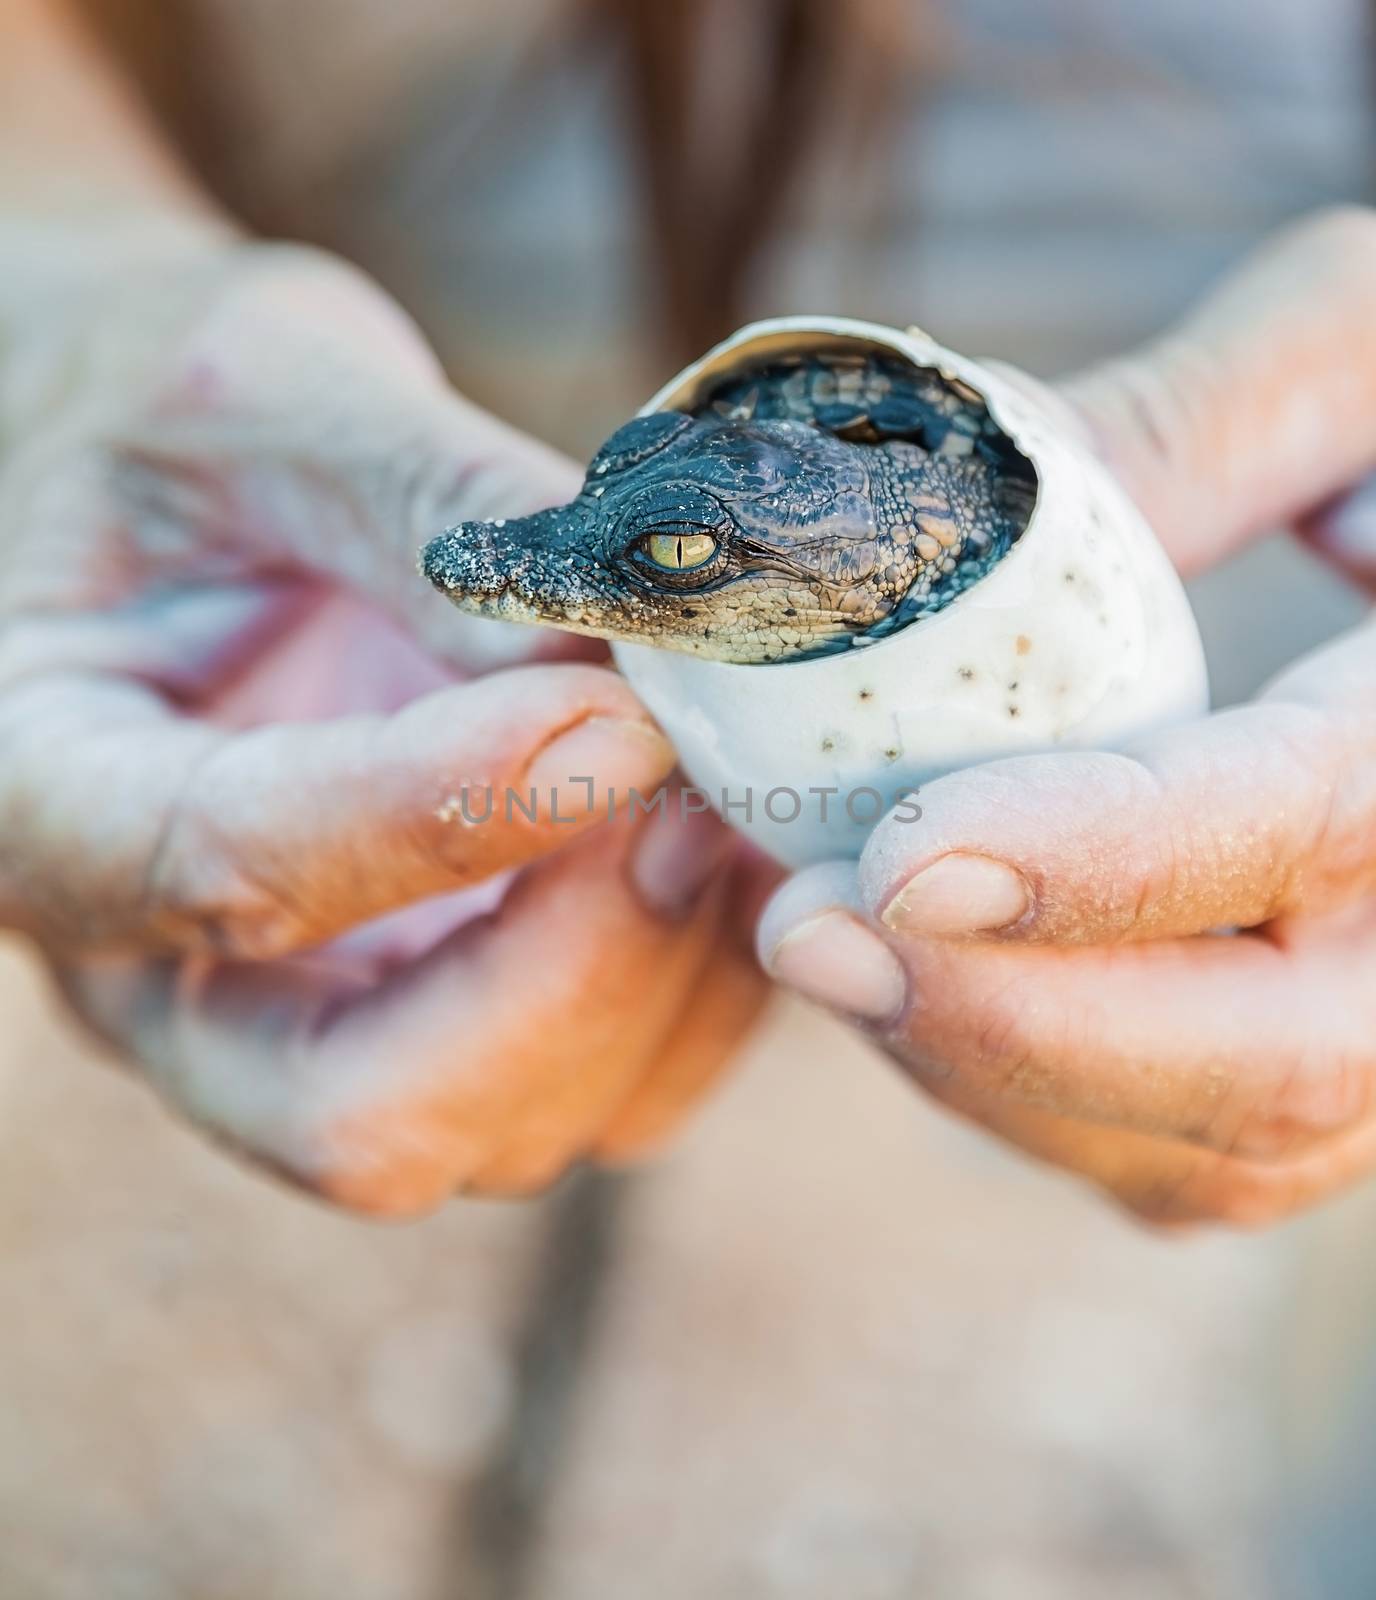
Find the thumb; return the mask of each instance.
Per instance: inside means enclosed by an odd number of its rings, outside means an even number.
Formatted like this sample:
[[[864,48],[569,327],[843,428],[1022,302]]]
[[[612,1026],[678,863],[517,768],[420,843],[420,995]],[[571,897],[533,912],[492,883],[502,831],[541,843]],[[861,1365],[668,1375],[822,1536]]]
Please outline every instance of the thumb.
[[[159,553],[183,544],[192,559],[225,551],[265,569],[305,568],[357,589],[440,648],[461,654],[476,630],[489,638],[517,634],[523,655],[540,640],[531,630],[461,627],[455,614],[416,573],[416,553],[427,540],[454,522],[521,514],[573,497],[582,476],[572,462],[455,394],[418,331],[390,298],[353,267],[312,251],[259,247],[193,322],[151,399],[111,441],[112,472],[121,509]]]
[[[1376,467],[1376,211],[1353,206],[1318,213],[1280,234],[1161,339],[1143,349],[1066,381],[1061,391],[1088,421],[1102,452],[1147,516],[1178,566],[1188,573],[1213,564],[1261,533],[1298,520]]]

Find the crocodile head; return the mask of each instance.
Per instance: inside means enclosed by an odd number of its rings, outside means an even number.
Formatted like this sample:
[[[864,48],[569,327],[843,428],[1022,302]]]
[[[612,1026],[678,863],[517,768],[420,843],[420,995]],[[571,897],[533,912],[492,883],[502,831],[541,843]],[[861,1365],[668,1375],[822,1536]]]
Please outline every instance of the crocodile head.
[[[891,624],[910,593],[932,591],[953,568],[970,516],[951,508],[931,483],[926,454],[910,444],[859,445],[802,422],[668,411],[637,418],[617,431],[594,457],[579,495],[570,504],[518,519],[462,523],[434,539],[421,554],[421,570],[453,603],[470,612],[750,664],[799,659],[836,650]],[[922,505],[942,537],[918,536]]]
[[[572,503],[525,518],[462,524],[431,542],[421,556],[424,574],[461,608],[492,617],[550,624],[577,632],[653,644],[733,661],[767,661],[832,649],[880,619],[892,603],[873,582],[880,551],[865,450],[798,422],[743,424],[667,411],[634,420],[617,431],[592,460],[582,491]]]

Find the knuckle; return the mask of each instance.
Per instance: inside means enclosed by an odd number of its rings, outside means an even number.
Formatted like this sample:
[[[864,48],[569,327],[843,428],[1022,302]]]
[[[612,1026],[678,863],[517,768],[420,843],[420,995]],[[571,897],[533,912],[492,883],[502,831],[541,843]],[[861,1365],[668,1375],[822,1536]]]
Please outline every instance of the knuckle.
[[[1000,1091],[1020,1100],[1034,1098],[1037,1085],[1036,1056],[1022,1036],[1015,1017],[1006,1012],[985,1018],[976,1024],[971,1039],[973,1062],[983,1076],[989,1077]]]
[[[308,932],[302,912],[286,903],[281,890],[258,879],[205,828],[193,821],[180,804],[154,849],[144,878],[143,909],[149,926],[176,945],[187,945],[230,960],[263,961],[280,957],[297,947]]]
[[[439,383],[439,367],[418,329],[397,304],[363,270],[323,250],[296,244],[266,243],[244,247],[216,263],[214,270],[187,287],[176,334],[165,344],[139,415],[158,426],[133,430],[162,444],[166,418],[187,413],[221,415],[236,428],[266,407],[303,442],[313,441],[310,407],[325,407],[327,417],[353,400],[352,389],[375,387],[377,383],[420,379],[422,386]]]
[[[1188,1169],[1181,1179],[1152,1197],[1148,1207],[1152,1221],[1165,1225],[1209,1223],[1246,1231],[1260,1230],[1286,1220],[1296,1206],[1293,1185],[1283,1171],[1228,1155],[1211,1162],[1201,1158],[1199,1164]]]
[[[174,864],[161,867],[151,876],[145,902],[150,925],[178,944],[188,944],[229,960],[266,961],[287,954],[301,942],[302,919],[283,903],[281,896],[223,859],[210,858],[191,865]]]
[[[464,1188],[468,1194],[493,1198],[532,1198],[550,1191],[567,1175],[574,1161],[568,1152],[562,1150],[556,1154],[511,1166],[504,1165],[476,1175]]]
[[[1354,251],[1376,264],[1376,208],[1358,203],[1348,202],[1322,207],[1296,223],[1292,236],[1295,241],[1341,259],[1350,257]]]
[[[1266,1165],[1281,1162],[1312,1145],[1348,1130],[1368,1115],[1371,1103],[1372,1063],[1364,1058],[1340,1056],[1314,1067],[1295,1066],[1266,1100],[1251,1109],[1228,1142],[1229,1153]]]
[[[261,828],[246,816],[235,798],[238,788],[233,776],[244,736],[228,737],[213,733],[189,761],[149,847],[142,873],[140,909],[147,924],[172,942],[230,959],[265,960],[287,954],[320,931],[306,904],[293,901],[293,863],[276,861],[258,839]],[[262,859],[257,867],[252,864],[256,852]]]
[[[1113,1191],[1116,1197],[1141,1224],[1165,1234],[1178,1234],[1202,1223],[1249,1231],[1260,1230],[1286,1220],[1297,1207],[1295,1187],[1284,1169],[1274,1168],[1229,1155],[1211,1157],[1205,1151],[1181,1166],[1172,1165]]]
[[[1199,1210],[1204,1219],[1243,1231],[1258,1231],[1278,1224],[1289,1217],[1293,1209],[1289,1187],[1267,1174],[1250,1170],[1233,1174],[1223,1179],[1203,1197]]]
[[[1124,359],[1112,367],[1109,408],[1118,415],[1120,428],[1133,440],[1146,472],[1170,476],[1185,474],[1187,482],[1198,480],[1199,452],[1207,447],[1210,417],[1216,412],[1217,368],[1209,351],[1186,331],[1175,331],[1161,338],[1145,354]]]
[[[258,274],[276,276],[310,278],[323,283],[337,283],[343,285],[363,285],[371,282],[359,267],[331,251],[308,243],[285,240],[268,240],[255,243],[248,258]]]
[[[1120,1203],[1128,1216],[1145,1231],[1164,1239],[1176,1239],[1189,1234],[1199,1225],[1200,1218],[1162,1208],[1150,1198],[1137,1195],[1122,1195],[1109,1186],[1108,1195]]]
[[[1277,864],[1268,912],[1272,915],[1306,901],[1326,860],[1352,855],[1352,843],[1369,850],[1369,816],[1351,813],[1346,755],[1351,730],[1325,708],[1278,702],[1256,710],[1244,728],[1264,740],[1274,788],[1288,798],[1293,837],[1282,862]]]
[[[1056,1102],[1055,1083],[1061,1075],[1057,1069],[1070,1053],[1071,1043],[1067,1029],[1062,1029],[1060,1037],[1050,1042],[1030,1039],[1024,1019],[1033,1010],[1020,985],[1009,985],[982,1010],[970,1033],[973,1063],[981,1078],[998,1093],[1030,1106],[1050,1106]]]
[[[258,299],[264,312],[289,333],[300,327],[300,307],[305,294],[312,309],[311,324],[333,340],[344,317],[360,347],[382,338],[391,354],[409,357],[418,373],[431,380],[441,376],[438,362],[415,323],[392,297],[362,268],[334,253],[309,245],[278,242],[254,245],[249,283],[259,287]]]
[[[395,1172],[386,1169],[361,1171],[345,1167],[313,1175],[305,1185],[319,1199],[336,1208],[373,1219],[398,1221],[419,1220],[434,1213],[455,1195],[458,1185],[445,1182],[417,1182],[415,1174],[403,1170]]]
[[[1196,1219],[1186,1199],[1186,1194],[1194,1175],[1188,1166],[1182,1170],[1169,1164],[1160,1168],[1151,1167],[1144,1173],[1131,1173],[1125,1178],[1110,1178],[1105,1186],[1141,1223],[1165,1232]]]
[[[472,1093],[473,1081],[487,1079],[490,1066],[480,1049],[464,1050],[457,1061],[376,1039],[361,1044],[354,1032],[352,1002],[330,989],[318,1004],[299,1015],[285,1048],[282,1075],[290,1084],[280,1120],[282,1141],[290,1150],[295,1181],[329,1204],[371,1218],[401,1220],[428,1216],[459,1193],[468,1192],[494,1163],[511,1125],[512,1107]]]
[[[432,1213],[460,1191],[479,1164],[471,1152],[469,1139],[457,1137],[422,1108],[407,1104],[371,1109],[368,1113],[341,1116],[317,1103],[305,1111],[306,1141],[313,1154],[300,1165],[302,1180],[314,1194],[334,1205],[372,1218],[404,1220]]]

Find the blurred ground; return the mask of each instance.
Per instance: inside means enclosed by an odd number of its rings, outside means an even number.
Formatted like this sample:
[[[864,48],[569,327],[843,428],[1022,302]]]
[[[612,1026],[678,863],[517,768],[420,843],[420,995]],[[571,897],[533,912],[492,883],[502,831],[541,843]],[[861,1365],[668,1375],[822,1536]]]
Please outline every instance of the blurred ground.
[[[138,1088],[98,1070],[34,1000],[27,968],[11,957],[4,969],[5,1014],[24,1025],[6,1079],[0,1580],[3,1595],[408,1600],[518,1592],[556,1597],[657,1596],[1070,1597],[1259,1594],[1247,1555],[1278,1464],[1270,1379],[1276,1320],[1294,1276],[1290,1246],[1212,1238],[1167,1245],[936,1116],[833,1028],[792,1007],[756,1043],[746,1070],[677,1154],[619,1194],[602,1302],[520,1589],[478,1583],[496,1535],[464,1515],[519,1401],[512,1353],[549,1209],[466,1204],[418,1227],[380,1229],[338,1219],[235,1170],[169,1123]]]
[[[168,1121],[140,1086],[104,1069],[59,1019],[23,951],[0,949],[0,1596],[40,1600],[743,1600],[949,1600],[1260,1600],[1376,1593],[1376,1543],[1369,1526],[1376,1195],[1365,1193],[1266,1238],[1148,1236],[1066,1182],[1001,1152],[926,1106],[844,1032],[796,1006],[781,1006],[731,1085],[681,1147],[642,1176],[576,1183],[537,1207],[463,1203],[421,1226],[383,1229],[338,1218],[239,1170]],[[1054,372],[1157,326],[1252,239],[1307,206],[1365,191],[1372,147],[1362,11],[1352,0],[1160,0],[1155,4],[951,0],[913,10],[924,87],[864,185],[823,169],[757,294],[760,311],[819,306],[924,323],[949,341]],[[658,381],[633,270],[628,203],[598,66],[542,48],[550,9],[536,0],[427,9],[354,40],[341,4],[205,3],[200,25],[244,84],[243,173],[272,162],[328,216],[348,213],[350,242],[408,298],[472,393],[573,449],[586,447]],[[1278,539],[1197,586],[1220,698],[1235,699],[1280,662],[1359,615],[1358,601]],[[354,142],[327,140],[314,111],[354,96]],[[300,58],[327,33],[334,52],[303,109]]]

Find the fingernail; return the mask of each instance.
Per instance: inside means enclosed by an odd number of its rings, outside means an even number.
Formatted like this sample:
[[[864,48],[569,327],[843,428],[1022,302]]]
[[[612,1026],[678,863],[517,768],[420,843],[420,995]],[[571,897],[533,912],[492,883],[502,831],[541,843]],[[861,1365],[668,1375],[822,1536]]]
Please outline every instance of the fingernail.
[[[674,750],[654,726],[644,721],[593,716],[558,735],[535,755],[526,768],[523,785],[534,790],[543,816],[571,821],[594,811],[607,811],[609,798],[621,804],[632,787],[648,797],[673,767]]]
[[[818,1002],[861,1019],[877,1023],[893,1020],[903,1008],[907,987],[906,976],[899,960],[876,933],[844,910],[828,910],[804,920],[783,936],[766,958],[766,968],[777,981]]]
[[[882,915],[883,923],[899,932],[933,935],[951,935],[1003,929],[1020,920],[1030,910],[1031,898],[1026,882],[1016,870],[999,861],[973,854],[952,853],[938,859],[913,877],[888,904]]]
[[[732,851],[731,833],[713,813],[683,811],[678,793],[670,793],[644,829],[631,865],[632,882],[641,899],[654,914],[672,919],[685,917],[713,876]]]

